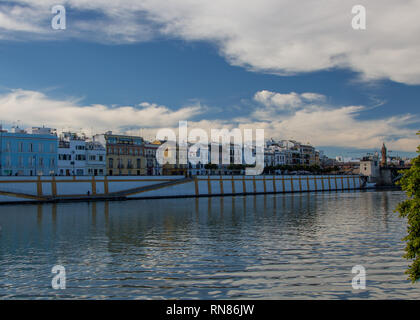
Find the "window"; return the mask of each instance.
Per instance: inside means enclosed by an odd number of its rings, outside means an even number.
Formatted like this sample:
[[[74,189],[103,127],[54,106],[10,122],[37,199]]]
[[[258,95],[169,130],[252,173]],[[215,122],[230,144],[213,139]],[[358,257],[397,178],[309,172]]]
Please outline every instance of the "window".
[[[103,161],[103,156],[101,154],[99,157],[99,161]]]
[[[40,142],[39,147],[39,152],[43,152],[43,146]]]
[[[59,154],[58,159],[60,160],[67,161],[71,160],[71,155],[67,154]]]
[[[18,165],[19,167],[23,167],[23,157],[21,156],[19,156],[18,161]]]
[[[109,158],[108,160],[109,162],[109,166],[108,164],[109,168],[113,168],[113,158]],[[110,175],[112,175],[111,173]]]
[[[141,168],[141,159],[138,158],[137,161],[137,167],[138,169]]]
[[[18,150],[19,152],[23,152],[23,142],[19,142],[18,145]]]
[[[33,143],[29,143],[29,152],[33,152]]]
[[[39,166],[42,167],[44,166],[44,162],[42,157],[40,157],[39,160]]]
[[[50,144],[50,152],[53,153],[54,153],[55,149],[54,151],[54,144]]]

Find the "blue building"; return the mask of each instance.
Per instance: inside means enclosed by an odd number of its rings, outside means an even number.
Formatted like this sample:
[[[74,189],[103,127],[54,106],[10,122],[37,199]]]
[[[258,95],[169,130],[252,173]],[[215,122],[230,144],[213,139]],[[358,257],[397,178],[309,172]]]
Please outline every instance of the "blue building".
[[[24,130],[15,127],[9,132],[0,128],[0,175],[7,176],[24,176],[47,175],[53,175],[57,173],[58,151],[58,139],[55,130],[48,128],[32,128],[32,133],[29,133]]]

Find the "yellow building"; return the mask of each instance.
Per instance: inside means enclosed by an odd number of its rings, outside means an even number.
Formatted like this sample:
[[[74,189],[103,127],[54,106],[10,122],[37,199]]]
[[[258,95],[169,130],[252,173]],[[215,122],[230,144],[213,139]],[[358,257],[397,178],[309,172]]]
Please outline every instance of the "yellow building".
[[[178,146],[177,146],[171,150],[172,149],[168,148],[164,151],[164,157],[165,159],[172,158],[172,156],[176,157],[176,164],[174,164],[166,163],[161,166],[161,171],[163,175],[186,175],[187,173],[188,165],[186,164],[181,164],[178,162],[186,162],[186,159],[181,159],[184,161],[180,161],[180,156]],[[157,140],[151,143],[159,147],[164,143],[167,141],[159,141]],[[172,154],[172,152],[175,152],[175,155]]]
[[[106,134],[97,136],[97,140],[102,140],[106,147],[106,171],[108,176],[125,175],[147,175],[147,170],[146,166],[147,162],[144,150],[144,141],[142,137],[122,135],[116,135],[111,132],[107,132]]]

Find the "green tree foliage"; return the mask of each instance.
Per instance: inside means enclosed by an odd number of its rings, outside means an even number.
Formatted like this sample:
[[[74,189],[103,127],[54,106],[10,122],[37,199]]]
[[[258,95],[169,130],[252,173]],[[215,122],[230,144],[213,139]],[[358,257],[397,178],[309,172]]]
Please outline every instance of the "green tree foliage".
[[[218,169],[218,165],[209,163],[210,164],[205,164],[204,168],[208,170],[216,170]]]
[[[228,167],[229,170],[235,170],[240,171],[238,170],[243,170],[245,169],[245,165],[239,164],[230,164]]]
[[[408,227],[407,228],[408,235],[403,239],[406,243],[405,252],[404,257],[412,262],[407,271],[408,277],[413,283],[420,279],[420,155],[412,160],[412,164],[410,169],[405,171],[403,176],[398,183],[406,193],[407,199],[399,204],[396,210],[398,211],[401,217],[407,218]],[[417,152],[420,153],[420,144],[417,149]],[[416,134],[420,136],[420,131]]]

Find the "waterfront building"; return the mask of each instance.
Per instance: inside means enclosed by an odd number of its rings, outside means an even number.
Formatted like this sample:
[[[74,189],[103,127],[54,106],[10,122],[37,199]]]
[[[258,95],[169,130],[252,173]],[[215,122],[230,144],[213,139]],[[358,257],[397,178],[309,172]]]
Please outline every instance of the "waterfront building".
[[[156,156],[157,151],[162,142],[159,141],[155,141],[151,142],[145,142],[144,147],[144,153],[146,160],[146,174],[149,175],[162,175],[162,168],[158,162]]]
[[[106,174],[106,149],[101,143],[94,140],[90,141],[86,141],[86,167],[88,175],[98,176],[102,176]]]
[[[264,166],[267,167],[271,167],[275,166],[275,157],[274,152],[271,148],[267,148],[267,146],[264,150]]]
[[[79,175],[77,176],[87,175],[86,158],[86,137],[83,135],[78,135],[77,133],[67,132],[62,132],[59,138],[58,157],[58,175],[63,176],[68,176]]]
[[[182,175],[186,176],[188,173],[188,149],[186,156],[184,152],[180,152],[178,143],[173,141],[160,140],[156,140],[152,143],[156,146],[156,150],[166,143],[166,148],[163,154],[164,159],[162,159],[165,163],[159,165],[156,158],[156,163],[158,170],[159,174],[166,175]]]
[[[379,155],[376,154],[372,155],[368,155],[362,158],[360,162],[360,175],[368,177],[368,181],[371,182],[373,181],[380,176],[380,169],[378,156]]]
[[[269,149],[272,155],[272,166],[278,166],[287,164],[286,160],[287,156],[287,149],[285,149],[281,147],[278,145],[270,145]]]
[[[303,144],[300,142],[293,140],[285,140],[275,141],[274,139],[270,139],[267,143],[267,147],[273,150],[277,155],[275,161],[275,165],[303,165],[310,166],[320,164],[320,160],[319,151],[315,150],[313,146],[309,144]]]
[[[12,176],[56,175],[57,171],[57,155],[58,139],[55,129],[47,128],[41,128],[33,127],[31,133],[17,127],[13,127],[11,131],[2,130],[0,126],[0,175]]]
[[[188,145],[188,174],[191,175],[203,175],[207,174],[206,163],[210,163],[210,145],[207,145],[198,143],[194,144],[190,143]],[[198,161],[195,163],[196,161],[192,161],[192,157],[194,157],[194,159],[199,158],[204,154],[206,147],[208,151],[205,163],[202,162],[204,161]]]
[[[302,165],[311,166],[317,164],[316,157],[316,151],[314,147],[308,144],[302,144],[298,143],[298,147],[301,154],[301,163]]]
[[[147,161],[144,152],[144,140],[142,137],[134,136],[113,134],[111,130],[106,133],[93,136],[95,140],[100,143],[106,148],[106,171],[108,176],[125,175],[146,175],[147,173],[146,165]]]

